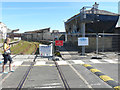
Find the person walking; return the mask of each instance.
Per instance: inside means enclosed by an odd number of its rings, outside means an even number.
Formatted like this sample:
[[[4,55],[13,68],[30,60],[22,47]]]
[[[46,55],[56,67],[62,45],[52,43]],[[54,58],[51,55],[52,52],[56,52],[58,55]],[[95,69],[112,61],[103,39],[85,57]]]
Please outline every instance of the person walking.
[[[6,38],[6,39],[3,45],[4,53],[3,55],[4,59],[2,70],[2,72],[7,74],[9,72],[5,72],[5,66],[9,60],[9,70],[10,72],[14,72],[14,70],[12,70],[12,65],[11,67],[12,59],[10,55],[11,54],[10,47],[9,42],[10,44],[10,38]]]

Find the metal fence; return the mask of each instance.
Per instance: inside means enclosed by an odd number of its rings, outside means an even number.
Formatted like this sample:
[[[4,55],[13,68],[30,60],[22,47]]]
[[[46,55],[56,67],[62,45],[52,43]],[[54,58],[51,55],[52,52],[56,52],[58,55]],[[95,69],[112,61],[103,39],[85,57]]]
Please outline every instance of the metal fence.
[[[120,44],[120,34],[116,33],[112,34],[114,33],[99,33],[98,36],[98,43],[97,41],[97,37],[95,33],[86,33],[85,37],[88,37],[89,43],[89,45],[87,46],[85,46],[85,52],[96,52],[98,50],[98,52],[119,52],[120,50],[119,46]],[[65,46],[67,50],[70,51],[76,51],[81,52],[82,50],[82,46],[78,46],[78,38],[81,37],[82,37],[82,35],[77,33],[78,34],[67,34],[69,35],[63,34],[58,34],[58,36],[59,40],[63,40],[64,42],[64,48]],[[54,39],[54,35],[50,33],[39,33],[31,34],[27,33],[26,35],[26,33],[22,35],[22,40],[33,41],[38,41],[42,40],[51,41]],[[66,40],[68,41],[65,41]],[[97,48],[98,46],[98,49]]]
[[[98,35],[98,42],[97,44],[97,39],[96,34],[86,34],[85,38],[86,37],[88,37],[89,41],[89,45],[87,46],[85,46],[85,51],[88,52],[96,52],[97,50],[97,46],[98,48],[98,52],[119,52],[120,50],[119,45],[120,47],[120,34],[111,34],[101,33],[99,34]],[[82,35],[80,34],[70,34],[72,35],[67,35],[67,40],[64,44],[64,48],[65,46],[67,50],[70,51],[76,51],[81,52],[82,50],[82,46],[78,46],[78,37],[82,37]],[[60,39],[63,40],[61,39],[65,40],[65,35],[61,35]]]

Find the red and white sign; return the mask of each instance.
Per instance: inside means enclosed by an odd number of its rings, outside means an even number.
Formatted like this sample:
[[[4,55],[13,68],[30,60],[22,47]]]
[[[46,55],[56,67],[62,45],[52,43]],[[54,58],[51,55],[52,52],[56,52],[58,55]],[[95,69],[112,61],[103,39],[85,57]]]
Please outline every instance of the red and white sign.
[[[63,46],[63,40],[56,40],[55,42],[55,46]]]

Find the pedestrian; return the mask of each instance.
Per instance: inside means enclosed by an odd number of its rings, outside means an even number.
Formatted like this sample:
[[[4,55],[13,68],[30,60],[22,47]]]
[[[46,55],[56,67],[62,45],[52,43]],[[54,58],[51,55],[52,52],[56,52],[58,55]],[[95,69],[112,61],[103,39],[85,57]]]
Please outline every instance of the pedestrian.
[[[9,42],[10,44],[10,38],[6,38],[5,42],[3,43],[4,55],[3,53],[4,60],[2,70],[2,72],[7,74],[9,72],[5,72],[5,66],[9,60],[9,70],[10,72],[14,72],[14,70],[12,70],[12,65],[11,67],[12,59],[10,55],[11,54],[10,47]]]

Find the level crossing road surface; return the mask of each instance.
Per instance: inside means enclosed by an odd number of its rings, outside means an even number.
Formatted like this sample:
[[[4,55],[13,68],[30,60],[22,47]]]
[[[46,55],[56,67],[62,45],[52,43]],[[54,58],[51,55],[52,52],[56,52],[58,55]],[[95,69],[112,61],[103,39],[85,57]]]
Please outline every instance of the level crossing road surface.
[[[105,74],[109,76],[113,79],[118,82],[118,60],[112,60],[111,58],[111,61],[107,60],[107,59],[91,61],[93,60],[88,58],[84,59],[83,58],[78,60],[64,60],[60,59],[60,61],[56,61],[56,62],[58,65],[62,74],[61,76],[60,74],[56,66],[55,61],[52,60],[47,58],[42,58],[38,56],[36,58],[36,55],[16,55],[14,58],[12,54],[13,60],[13,64],[12,62],[13,69],[16,71],[12,72],[7,73],[9,74],[4,74],[0,73],[0,75],[2,78],[2,88],[23,88],[36,89],[61,88],[65,88],[64,82],[63,81],[61,77],[62,76],[70,88],[108,88],[108,90],[112,89],[112,87],[102,80],[97,76],[85,67],[84,68],[83,64],[90,64],[94,67],[100,70]],[[7,63],[5,71],[8,71],[8,65]],[[2,58],[2,56],[0,56],[1,60]],[[0,68],[0,72],[1,70],[3,68]],[[3,65],[1,64],[0,64],[1,67]],[[36,60],[35,61],[35,62],[32,61]],[[30,67],[31,66],[33,67]]]

